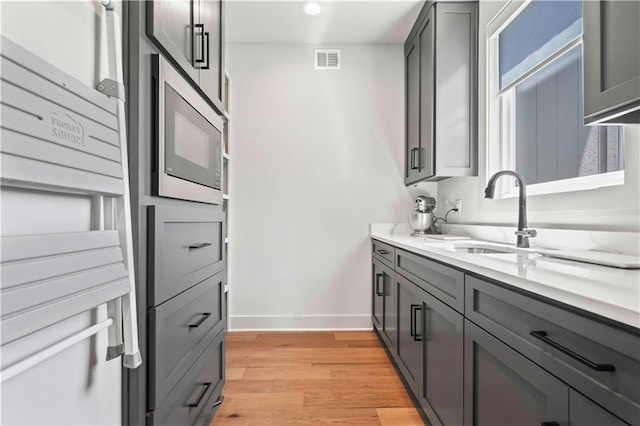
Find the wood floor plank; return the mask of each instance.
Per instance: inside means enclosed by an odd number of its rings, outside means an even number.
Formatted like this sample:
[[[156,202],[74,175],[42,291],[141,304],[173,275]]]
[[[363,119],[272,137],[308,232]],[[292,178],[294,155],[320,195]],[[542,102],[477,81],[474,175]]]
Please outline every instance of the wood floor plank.
[[[234,380],[241,379],[246,369],[247,368],[239,368],[227,367],[225,371],[227,381],[228,380]]]
[[[406,408],[378,408],[377,411],[381,425],[384,426],[420,426],[424,424],[420,416],[414,407],[408,407]]]
[[[335,340],[340,341],[346,341],[350,342],[357,341],[372,341],[379,342],[378,338],[373,331],[344,331],[342,332],[334,332]]]
[[[294,366],[292,367],[269,367],[247,368],[243,376],[243,379],[263,380],[286,379],[317,379],[330,378],[331,372],[329,368],[315,366],[305,367]]]
[[[225,399],[213,420],[213,425],[276,425],[280,426],[317,425],[407,425],[422,424],[421,419],[394,368],[374,332],[308,332],[230,333],[226,348],[226,384],[223,392]]]
[[[244,379],[242,380],[230,380],[226,382],[224,389],[224,394],[247,393],[269,393],[274,392],[286,393],[287,391],[284,387],[280,387],[279,390],[274,390],[274,380],[248,380]]]
[[[304,394],[300,392],[266,393],[230,393],[225,394],[225,399],[223,403],[226,410],[253,409],[262,410],[269,410],[277,407],[281,409],[298,408],[303,408]]]
[[[381,424],[376,410],[368,408],[364,409],[331,409],[313,410],[305,409],[301,410],[297,409],[258,410],[252,409],[229,410],[221,408],[217,414],[214,424],[224,426],[228,425],[247,426],[268,425],[289,426],[312,425],[349,425],[376,426]]]

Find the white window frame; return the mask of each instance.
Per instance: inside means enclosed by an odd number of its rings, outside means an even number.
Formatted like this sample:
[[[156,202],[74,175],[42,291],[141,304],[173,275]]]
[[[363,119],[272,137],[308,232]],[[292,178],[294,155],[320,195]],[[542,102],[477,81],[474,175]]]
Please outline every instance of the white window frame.
[[[532,0],[524,1],[510,1],[504,6],[487,26],[486,55],[486,86],[487,90],[486,103],[487,119],[486,159],[487,181],[497,171],[508,169],[515,170],[515,131],[514,127],[515,119],[515,85],[537,71],[581,42],[581,36],[571,41],[556,53],[501,91],[499,83],[499,52],[498,37],[502,30],[516,18],[520,12],[530,4]],[[625,170],[527,185],[527,195],[539,195],[580,191],[612,186],[623,185],[625,178]],[[510,198],[518,196],[518,189],[515,185],[515,180],[507,179],[499,179],[496,186],[495,198]]]

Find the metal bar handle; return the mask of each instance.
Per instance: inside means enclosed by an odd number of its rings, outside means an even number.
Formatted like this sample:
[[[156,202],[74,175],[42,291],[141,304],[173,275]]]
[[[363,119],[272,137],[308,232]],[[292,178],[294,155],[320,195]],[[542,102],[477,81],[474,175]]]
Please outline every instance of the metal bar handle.
[[[224,400],[224,395],[220,395],[216,402],[213,404],[212,408],[214,408],[222,404]]]
[[[414,338],[414,341],[422,341],[422,335],[418,334],[417,327],[417,313],[418,311],[422,311],[422,305],[412,304],[411,307],[411,322],[413,326],[413,334],[410,335]]]
[[[418,169],[418,166],[415,165],[415,153],[417,152],[418,148],[412,148],[410,154],[410,168],[413,170]]]
[[[380,274],[376,274],[376,288],[375,288],[377,297],[378,296],[384,296],[384,275],[386,274],[382,273]],[[380,289],[380,278],[382,278],[383,280],[383,289],[381,293]]]
[[[543,421],[542,423],[541,421],[541,426],[560,426],[560,424],[558,422],[554,421]]]
[[[199,59],[194,53],[194,60],[195,64],[205,63],[205,59],[204,36],[204,24],[195,24],[194,27],[195,31],[194,32],[194,52],[197,52],[198,50],[195,45],[196,37],[202,37],[202,42],[201,42],[199,51],[201,55]]]
[[[207,58],[204,62],[205,64],[199,69],[203,69],[208,70],[210,67],[210,59],[209,32],[204,32],[203,51],[203,57]],[[204,41],[206,41],[206,49],[204,46]]]
[[[198,407],[205,395],[211,386],[213,384],[209,382],[210,383],[204,383],[202,384],[203,388],[200,394],[197,399],[194,403],[190,403],[189,402],[188,407],[193,408]]]
[[[538,339],[560,351],[570,357],[576,360],[586,366],[595,371],[615,371],[615,366],[611,364],[596,363],[586,358],[581,355],[576,353],[554,341],[547,337],[548,333],[542,330],[532,331],[531,330],[530,335]]]
[[[188,327],[189,329],[193,328],[197,328],[205,322],[211,315],[211,313],[207,313],[202,313],[201,319],[196,323],[194,324],[189,324]]]
[[[188,246],[188,249],[197,249],[207,247],[212,245],[212,243],[204,242],[206,243],[201,243],[193,244]]]
[[[390,253],[389,252],[385,250],[380,249],[376,251],[378,252],[378,253],[382,255],[386,255]]]

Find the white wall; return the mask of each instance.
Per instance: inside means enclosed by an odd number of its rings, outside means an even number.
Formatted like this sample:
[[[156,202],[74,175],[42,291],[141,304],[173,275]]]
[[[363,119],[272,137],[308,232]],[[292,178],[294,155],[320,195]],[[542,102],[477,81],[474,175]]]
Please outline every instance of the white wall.
[[[68,425],[121,424],[121,360],[106,362],[107,333],[105,329],[93,339],[86,340],[2,384],[0,423],[37,425],[52,424]],[[107,66],[103,7],[97,1],[51,2],[1,1],[0,8],[2,34],[92,87],[106,75]],[[41,233],[89,231],[90,205],[88,198],[77,196],[53,196],[48,193],[4,189],[0,191],[2,235],[19,235]],[[87,312],[35,333],[2,348],[2,366],[16,362],[16,344],[35,352],[77,332],[106,317],[105,309],[101,308],[94,312]]]
[[[230,324],[232,329],[257,329],[370,328],[370,263],[369,222],[405,222],[407,213],[413,208],[412,196],[429,191],[435,196],[435,184],[426,185],[411,195],[403,183],[404,106],[403,53],[400,45],[355,45],[329,46],[341,48],[342,67],[341,71],[313,71],[313,46],[288,44],[228,44],[226,66],[232,78],[231,114],[230,287]]]
[[[640,231],[640,126],[626,126],[625,133],[625,184],[620,186],[568,193],[532,196],[528,199],[528,215],[530,225],[537,226],[545,225],[567,228]],[[451,178],[438,183],[439,205],[444,206],[445,200],[463,199],[463,215],[449,215],[449,222],[499,224],[513,225],[517,222],[517,199],[484,200],[484,190],[488,177],[486,173],[486,145],[487,141],[486,110],[486,26],[507,2],[501,1],[481,1],[479,8],[479,163],[479,176],[472,178]]]

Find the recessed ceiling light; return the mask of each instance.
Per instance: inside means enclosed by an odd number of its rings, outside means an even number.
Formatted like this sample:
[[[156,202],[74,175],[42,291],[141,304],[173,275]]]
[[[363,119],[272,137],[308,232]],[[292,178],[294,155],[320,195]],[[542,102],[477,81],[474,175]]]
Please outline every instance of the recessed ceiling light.
[[[322,11],[322,7],[321,6],[318,2],[314,1],[308,1],[303,4],[303,8],[304,12],[308,15],[313,16],[319,15]]]

